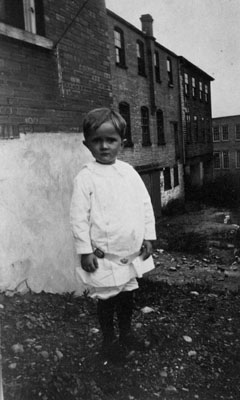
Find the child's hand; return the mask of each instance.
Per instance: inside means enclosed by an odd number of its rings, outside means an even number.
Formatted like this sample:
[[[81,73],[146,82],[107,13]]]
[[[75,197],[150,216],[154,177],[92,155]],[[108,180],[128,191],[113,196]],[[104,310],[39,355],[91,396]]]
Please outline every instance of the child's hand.
[[[144,260],[145,260],[150,257],[150,256],[152,253],[152,245],[151,241],[145,240],[144,239],[141,250],[141,255],[143,259]]]
[[[85,271],[90,273],[95,271],[98,267],[98,264],[97,257],[92,253],[88,254],[85,254],[81,255],[81,265],[82,267]]]

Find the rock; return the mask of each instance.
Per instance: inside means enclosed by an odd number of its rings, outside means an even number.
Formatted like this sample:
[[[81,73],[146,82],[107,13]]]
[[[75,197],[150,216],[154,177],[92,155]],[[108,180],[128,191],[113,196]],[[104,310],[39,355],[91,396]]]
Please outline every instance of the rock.
[[[154,309],[150,307],[146,306],[140,310],[144,313],[149,313],[154,312]]]
[[[18,343],[16,344],[14,344],[11,348],[15,354],[19,353],[23,353],[24,351],[23,345]]]
[[[17,363],[12,363],[10,364],[9,364],[8,368],[11,369],[15,369],[17,365]]]
[[[42,355],[44,359],[48,359],[49,357],[49,353],[46,351],[42,351],[40,354]]]
[[[183,338],[186,342],[191,343],[192,342],[192,338],[190,336],[184,335]]]
[[[192,357],[196,357],[197,353],[196,351],[192,350],[188,352],[188,356]]]

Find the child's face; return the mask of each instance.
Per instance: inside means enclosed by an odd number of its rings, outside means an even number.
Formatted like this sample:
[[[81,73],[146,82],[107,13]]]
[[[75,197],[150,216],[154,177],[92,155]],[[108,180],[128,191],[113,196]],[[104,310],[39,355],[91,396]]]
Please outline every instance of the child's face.
[[[116,130],[113,125],[111,121],[107,121],[101,125],[96,131],[92,131],[88,137],[83,143],[89,149],[96,161],[102,164],[112,164],[114,163],[121,148],[123,142],[119,134]]]

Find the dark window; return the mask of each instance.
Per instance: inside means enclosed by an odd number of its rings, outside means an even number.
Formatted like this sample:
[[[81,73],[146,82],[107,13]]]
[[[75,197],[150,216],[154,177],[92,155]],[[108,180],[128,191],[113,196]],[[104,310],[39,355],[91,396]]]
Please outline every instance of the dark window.
[[[45,35],[44,22],[44,17],[43,0],[0,0],[0,21],[17,28],[25,30],[34,34]]]
[[[170,169],[171,168],[168,167],[164,168],[163,172],[164,176],[164,191],[170,190],[171,188],[171,174]]]
[[[175,165],[174,168],[174,187],[178,186],[179,184],[179,180],[178,169],[178,165]]]
[[[215,142],[220,141],[220,131],[219,126],[214,126],[213,129],[213,141]]]
[[[168,81],[168,85],[171,86],[173,85],[173,79],[172,66],[172,62],[170,58],[167,58],[167,67]]]
[[[186,73],[184,73],[184,92],[185,96],[189,96],[189,75]]]
[[[200,122],[201,120],[201,139],[204,144],[206,137],[206,132],[205,121],[204,117],[201,117]]]
[[[165,145],[165,139],[164,126],[164,122],[163,113],[161,109],[157,110],[156,114],[157,132],[158,145]]]
[[[224,141],[228,141],[229,139],[228,129],[228,125],[223,125],[222,128],[222,140]]]
[[[145,75],[145,63],[144,48],[144,44],[139,39],[136,44],[137,53],[138,69],[138,74],[141,75]]]
[[[201,102],[203,99],[203,84],[200,80],[199,83],[199,98]]]
[[[192,97],[195,98],[196,98],[196,80],[193,76],[192,78]]]
[[[115,53],[115,57],[116,63],[118,66],[122,66],[125,67],[125,53],[124,40],[124,36],[123,31],[119,28],[116,27],[114,30],[114,35]]]
[[[205,102],[208,103],[209,99],[209,93],[208,86],[206,83],[204,86],[204,94]]]
[[[235,129],[235,138],[236,140],[240,140],[240,124],[236,124]]]
[[[198,121],[198,117],[195,115],[193,118],[193,122],[194,138],[195,142],[198,142],[199,138],[199,132]]]
[[[240,152],[238,149],[236,152],[236,168],[240,168]]]
[[[134,144],[132,143],[131,130],[131,123],[130,112],[130,108],[129,104],[125,102],[121,102],[119,105],[119,112],[125,120],[127,125],[126,124],[125,139],[124,146],[126,147],[130,147]]]
[[[141,118],[142,136],[142,145],[146,146],[151,145],[150,135],[149,120],[149,112],[148,108],[143,106],[142,108],[141,106]]]
[[[161,82],[160,73],[160,68],[159,53],[156,51],[155,50],[154,57],[154,62],[155,76],[156,82],[160,83]]]
[[[186,129],[186,141],[187,143],[191,143],[192,142],[191,127],[191,120],[190,115],[189,113],[185,113],[185,117]]]
[[[221,167],[221,156],[220,152],[214,152],[213,157],[213,163],[214,169],[220,169]]]
[[[222,159],[223,169],[229,169],[229,152],[227,151],[223,151],[222,154]]]

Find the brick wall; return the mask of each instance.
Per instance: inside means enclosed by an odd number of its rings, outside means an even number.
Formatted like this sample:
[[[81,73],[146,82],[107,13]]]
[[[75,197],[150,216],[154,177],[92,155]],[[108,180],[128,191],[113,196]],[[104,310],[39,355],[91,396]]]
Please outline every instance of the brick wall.
[[[0,132],[1,137],[17,136],[19,132],[80,131],[81,127],[83,114],[91,108],[110,104],[110,68],[106,40],[107,24],[104,0],[90,0],[81,11],[77,18],[56,48],[48,49],[4,36],[0,36]],[[55,2],[51,0],[44,0],[45,26],[46,37],[56,43],[81,6],[77,0],[73,1],[68,0]]]
[[[178,63],[176,55],[165,49],[160,45],[156,45],[152,37],[152,58],[155,46],[158,46],[161,62],[160,66],[161,72],[162,82],[158,83],[154,82],[154,88],[151,88],[149,73],[147,62],[147,50],[146,36],[136,28],[109,11],[108,12],[109,40],[113,98],[113,105],[117,110],[120,102],[126,102],[130,105],[131,121],[131,128],[132,140],[135,145],[131,148],[125,148],[122,153],[121,157],[125,160],[136,166],[150,164],[157,164],[161,167],[174,165],[176,161],[175,156],[175,145],[170,122],[177,122],[180,130],[180,125],[178,73]],[[116,65],[114,41],[114,27],[116,26],[121,29],[124,33],[126,68],[122,68]],[[151,146],[142,146],[142,140],[141,117],[141,106],[149,107]],[[137,69],[136,42],[139,39],[145,43],[146,76],[139,76]],[[164,121],[166,144],[161,146],[158,145],[156,118],[156,109],[162,109],[164,116]],[[171,56],[173,65],[173,74],[174,86],[170,88],[167,81],[166,60],[169,55]],[[155,109],[152,111],[152,98],[153,94],[155,102]]]

